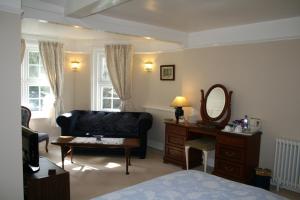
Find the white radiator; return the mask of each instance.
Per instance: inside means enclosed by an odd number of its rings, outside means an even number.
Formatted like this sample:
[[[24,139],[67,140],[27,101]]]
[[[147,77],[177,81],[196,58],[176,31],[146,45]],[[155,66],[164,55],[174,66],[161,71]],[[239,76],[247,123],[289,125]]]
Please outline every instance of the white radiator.
[[[293,140],[281,138],[277,138],[276,141],[275,159],[274,164],[274,169],[272,183],[276,185],[277,187],[277,192],[279,189],[279,187],[298,192],[300,192],[300,141]]]

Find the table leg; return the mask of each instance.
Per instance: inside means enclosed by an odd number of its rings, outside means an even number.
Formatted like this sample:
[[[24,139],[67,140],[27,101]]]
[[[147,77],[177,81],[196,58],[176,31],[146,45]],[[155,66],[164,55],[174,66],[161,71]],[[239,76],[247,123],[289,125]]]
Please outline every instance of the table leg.
[[[128,175],[129,174],[128,167],[130,160],[130,149],[129,148],[125,148],[125,152],[126,162],[126,175]]]
[[[62,165],[62,169],[64,169],[64,147],[62,144],[61,149],[61,153]]]
[[[70,147],[70,153],[71,163],[73,163],[73,147]]]
[[[128,162],[129,166],[131,166],[131,152],[129,148],[129,164]]]

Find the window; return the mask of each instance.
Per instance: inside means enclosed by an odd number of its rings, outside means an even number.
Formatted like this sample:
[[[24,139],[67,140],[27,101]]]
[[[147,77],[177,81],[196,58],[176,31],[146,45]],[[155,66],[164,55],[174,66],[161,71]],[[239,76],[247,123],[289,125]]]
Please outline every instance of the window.
[[[120,107],[121,103],[120,99],[114,89],[111,82],[106,64],[106,59],[104,55],[104,51],[96,50],[93,55],[93,69],[92,74],[93,72],[92,91],[92,108],[93,110],[114,111],[120,111]]]
[[[53,96],[51,91],[49,82],[43,65],[41,59],[39,51],[37,45],[27,44],[22,65],[21,64],[22,73],[21,71],[22,77],[21,81],[22,87],[22,104],[29,108],[32,112],[32,118],[44,118],[48,117],[49,111],[52,105],[53,101]]]

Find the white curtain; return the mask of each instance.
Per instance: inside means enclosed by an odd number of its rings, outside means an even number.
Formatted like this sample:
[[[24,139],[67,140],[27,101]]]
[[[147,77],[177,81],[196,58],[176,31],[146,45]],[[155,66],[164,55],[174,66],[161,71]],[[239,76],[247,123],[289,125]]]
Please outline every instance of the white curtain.
[[[64,54],[63,53],[63,44],[56,42],[43,41],[39,41],[39,49],[45,70],[48,76],[51,88],[55,98],[54,103],[54,112],[52,112],[52,125],[56,124],[55,123],[56,117],[63,112],[63,102],[62,95],[64,78],[63,71]]]
[[[121,111],[133,111],[134,109],[133,105],[131,101],[132,79],[132,71],[133,65],[132,67],[133,57],[133,49],[132,45],[106,45],[105,48],[107,66],[112,83],[115,90],[121,100]]]
[[[26,47],[26,44],[24,39],[21,39],[21,64],[23,61],[24,55]]]

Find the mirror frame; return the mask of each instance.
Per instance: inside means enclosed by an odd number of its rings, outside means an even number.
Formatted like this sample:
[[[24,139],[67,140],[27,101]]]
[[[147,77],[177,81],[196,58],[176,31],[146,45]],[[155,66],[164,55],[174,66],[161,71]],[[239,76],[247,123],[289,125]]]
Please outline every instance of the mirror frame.
[[[200,112],[202,119],[205,124],[213,125],[218,128],[222,128],[221,129],[225,127],[229,121],[231,116],[231,97],[233,92],[231,91],[228,92],[225,86],[221,84],[216,84],[212,86],[211,86],[207,92],[205,96],[204,94],[204,90],[201,90],[201,105]],[[208,97],[213,89],[215,89],[216,88],[220,88],[224,91],[225,97],[225,104],[221,113],[217,117],[213,118],[208,115],[206,106]]]

